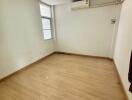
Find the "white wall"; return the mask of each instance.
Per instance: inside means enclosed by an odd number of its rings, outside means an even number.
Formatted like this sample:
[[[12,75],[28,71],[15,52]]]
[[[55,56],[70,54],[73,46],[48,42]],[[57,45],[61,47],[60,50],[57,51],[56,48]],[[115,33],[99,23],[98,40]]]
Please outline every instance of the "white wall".
[[[0,79],[24,67],[51,53],[54,52],[54,40],[52,40],[44,41],[42,33],[41,24],[41,22],[39,10],[38,0],[0,0]]]
[[[130,56],[132,48],[132,12],[131,14],[132,6],[132,0],[125,0],[124,4],[123,4],[121,12],[121,16],[119,26],[117,37],[116,46],[114,58],[115,62],[121,77],[123,83],[126,91],[130,99],[131,100],[132,100],[132,94],[129,93],[128,88],[129,90],[128,76],[129,66]]]
[[[76,11],[72,11],[71,12],[70,7],[68,4],[64,4],[62,5],[58,5],[55,7],[56,19],[57,40],[57,51],[73,53],[88,55],[99,56],[108,57],[112,57],[113,53],[113,46],[114,48],[112,41],[114,42],[115,33],[113,24],[111,24],[111,18],[115,17],[119,18],[121,5],[115,6],[109,6],[96,8],[84,9]],[[117,24],[116,27],[118,24],[117,22]],[[113,33],[114,31],[114,35]]]

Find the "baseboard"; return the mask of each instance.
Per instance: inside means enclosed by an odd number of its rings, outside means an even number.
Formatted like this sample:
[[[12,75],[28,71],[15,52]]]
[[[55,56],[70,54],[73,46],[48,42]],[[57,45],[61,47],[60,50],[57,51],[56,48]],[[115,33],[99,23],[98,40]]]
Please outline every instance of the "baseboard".
[[[107,57],[97,56],[87,55],[74,53],[64,52],[57,51],[54,53],[63,54],[71,55],[82,56],[86,57],[95,58],[105,59],[114,60],[111,58]]]
[[[114,66],[115,64],[115,69],[119,78],[122,88],[126,98],[126,100],[129,100],[129,98],[125,90],[125,87],[124,86],[121,78],[118,70],[114,60],[113,59]]]
[[[25,70],[29,67],[35,64],[36,63],[40,62],[41,60],[45,59],[50,56],[54,54],[54,52],[46,56],[41,58],[34,62],[26,66],[21,69],[16,71],[17,72],[12,73],[1,79],[0,78],[0,82],[1,82],[16,74],[17,73],[18,73]]]

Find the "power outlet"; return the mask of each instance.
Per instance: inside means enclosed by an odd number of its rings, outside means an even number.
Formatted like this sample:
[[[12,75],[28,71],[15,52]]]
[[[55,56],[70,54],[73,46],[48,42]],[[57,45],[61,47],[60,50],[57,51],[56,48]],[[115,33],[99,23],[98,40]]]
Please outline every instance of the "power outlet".
[[[115,24],[117,19],[116,18],[112,18],[111,20],[111,24]]]

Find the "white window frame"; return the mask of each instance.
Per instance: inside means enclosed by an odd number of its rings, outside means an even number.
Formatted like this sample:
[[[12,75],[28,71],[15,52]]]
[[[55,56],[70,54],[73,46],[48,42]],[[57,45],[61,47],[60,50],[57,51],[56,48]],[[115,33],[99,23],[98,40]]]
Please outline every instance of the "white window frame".
[[[49,19],[50,21],[50,25],[51,29],[43,29],[43,23],[42,23],[42,27],[44,40],[50,40],[54,38],[53,33],[54,35],[53,30],[53,18],[52,14],[53,10],[52,12],[52,6],[40,1],[40,4],[38,5],[44,5],[50,7],[51,15],[51,17],[43,16],[40,14],[41,16],[41,23],[42,21],[42,19]],[[51,38],[49,39],[45,39],[44,35],[44,33],[45,35],[44,30],[51,30]],[[41,13],[41,8],[40,11]]]

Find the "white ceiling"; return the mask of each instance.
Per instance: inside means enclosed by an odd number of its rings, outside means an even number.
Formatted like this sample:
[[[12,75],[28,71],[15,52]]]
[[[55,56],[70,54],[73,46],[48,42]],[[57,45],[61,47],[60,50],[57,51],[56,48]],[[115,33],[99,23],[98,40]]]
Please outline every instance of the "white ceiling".
[[[69,1],[67,0],[41,0],[41,1],[51,5],[56,5],[66,3]]]

